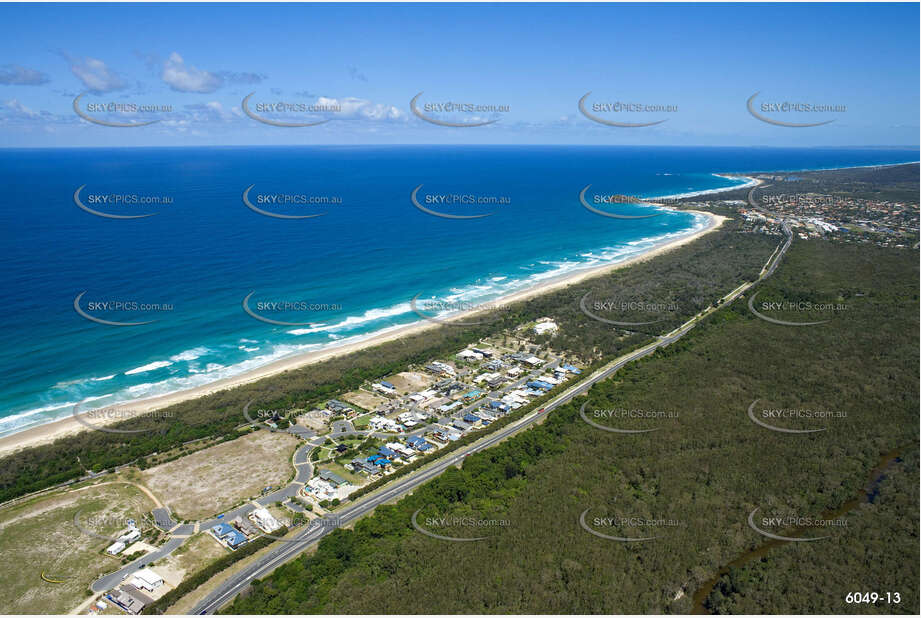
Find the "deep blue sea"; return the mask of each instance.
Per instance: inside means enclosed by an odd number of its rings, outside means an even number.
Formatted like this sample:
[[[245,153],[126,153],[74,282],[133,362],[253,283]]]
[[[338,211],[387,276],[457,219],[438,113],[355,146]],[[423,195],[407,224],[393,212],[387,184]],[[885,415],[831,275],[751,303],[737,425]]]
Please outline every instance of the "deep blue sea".
[[[0,225],[4,268],[0,274],[5,300],[0,353],[0,435],[66,416],[78,402],[99,406],[181,390],[231,376],[283,357],[342,343],[421,319],[409,308],[412,297],[445,301],[444,314],[461,304],[485,301],[574,270],[621,260],[702,224],[693,214],[668,211],[649,219],[613,219],[591,213],[580,204],[578,192],[591,183],[587,196],[618,194],[657,197],[731,187],[737,182],[713,174],[845,167],[917,161],[917,150],[896,150],[616,147],[399,147],[207,148],[0,150]],[[101,203],[103,196],[168,197],[170,204]],[[158,214],[146,218],[116,219],[97,216],[77,207],[73,194],[81,186],[80,203],[105,214]],[[284,219],[260,215],[243,204],[242,194],[250,185],[249,203],[275,215],[323,214],[306,219]],[[457,215],[492,214],[476,219],[447,219],[422,212],[409,198],[418,186],[417,201],[431,211]],[[656,212],[651,206],[621,204],[599,208],[634,215]],[[73,304],[82,292],[78,307],[88,315],[112,322],[155,321],[135,326],[104,325],[79,315]],[[261,322],[244,312],[241,301],[251,293],[249,308],[270,319],[302,325],[280,325]],[[299,203],[315,197],[342,203]],[[275,302],[290,302],[290,310],[278,311]],[[160,304],[158,311],[141,310],[145,304]]]

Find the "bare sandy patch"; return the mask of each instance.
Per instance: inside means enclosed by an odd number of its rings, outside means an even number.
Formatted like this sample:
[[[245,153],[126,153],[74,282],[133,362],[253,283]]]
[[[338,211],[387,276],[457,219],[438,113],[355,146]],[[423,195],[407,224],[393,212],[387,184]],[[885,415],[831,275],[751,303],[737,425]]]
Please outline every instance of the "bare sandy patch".
[[[141,472],[144,484],[169,505],[176,518],[191,520],[204,519],[259,495],[264,487],[271,486],[275,487],[285,484],[293,474],[291,455],[298,440],[290,434],[260,430],[243,437],[208,448]]]
[[[372,411],[388,401],[385,397],[364,391],[359,390],[347,393],[341,396],[340,399],[369,411]]]
[[[387,381],[391,382],[399,392],[415,392],[426,389],[435,382],[434,378],[428,374],[412,371],[401,372],[387,379]]]

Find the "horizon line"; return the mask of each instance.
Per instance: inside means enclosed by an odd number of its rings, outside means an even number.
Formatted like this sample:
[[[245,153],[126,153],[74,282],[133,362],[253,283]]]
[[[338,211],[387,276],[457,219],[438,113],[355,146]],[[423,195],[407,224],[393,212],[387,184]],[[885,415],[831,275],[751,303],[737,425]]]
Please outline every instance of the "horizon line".
[[[120,146],[102,145],[17,146],[0,146],[0,150],[49,150],[72,149],[183,149],[206,148],[298,148],[331,147],[353,148],[357,147],[380,148],[405,147],[566,147],[591,148],[711,148],[718,149],[741,148],[782,149],[890,149],[921,150],[921,145],[811,145],[805,146],[783,145],[717,145],[695,144],[604,144],[508,143],[404,143],[382,144],[376,143],[342,144],[324,143],[322,144],[211,144],[189,145],[124,145]]]

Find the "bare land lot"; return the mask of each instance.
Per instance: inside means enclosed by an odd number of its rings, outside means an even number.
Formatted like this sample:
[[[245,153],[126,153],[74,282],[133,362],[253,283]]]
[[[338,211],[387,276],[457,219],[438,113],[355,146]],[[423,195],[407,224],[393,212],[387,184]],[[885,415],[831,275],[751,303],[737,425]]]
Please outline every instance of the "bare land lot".
[[[143,483],[169,505],[177,518],[193,520],[206,518],[260,494],[264,487],[284,485],[292,475],[291,455],[298,439],[290,434],[260,430],[244,437],[209,448],[142,472]]]
[[[387,381],[393,384],[397,391],[402,394],[424,390],[436,382],[435,378],[427,373],[411,371],[406,371],[387,378]]]
[[[320,434],[325,433],[329,430],[329,417],[319,413],[307,412],[296,417],[297,424],[315,431]]]
[[[189,539],[180,547],[170,555],[158,561],[153,565],[157,573],[174,586],[183,579],[202,569],[212,562],[230,552],[218,543],[208,532],[200,532]]]
[[[365,410],[373,410],[389,401],[388,399],[382,396],[360,390],[356,390],[342,395],[341,399],[348,403],[355,405]]]

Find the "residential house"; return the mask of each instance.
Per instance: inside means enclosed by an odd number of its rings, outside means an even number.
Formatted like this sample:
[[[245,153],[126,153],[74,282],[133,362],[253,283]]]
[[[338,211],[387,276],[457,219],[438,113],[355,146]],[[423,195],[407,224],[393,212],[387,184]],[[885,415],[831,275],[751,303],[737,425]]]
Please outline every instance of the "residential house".
[[[368,426],[373,430],[383,432],[396,433],[400,433],[404,430],[400,425],[393,420],[379,415],[375,415],[369,419]]]
[[[558,331],[558,325],[549,318],[540,318],[532,329],[536,335],[551,334]]]
[[[282,527],[281,523],[276,520],[266,508],[258,508],[250,513],[250,517],[255,524],[266,533],[270,533]]]
[[[408,437],[407,442],[410,447],[418,451],[424,452],[429,450],[433,448],[426,440],[417,436],[413,436],[409,438]]]
[[[378,383],[372,383],[372,389],[389,397],[394,397],[398,395],[397,391],[393,385],[388,382],[382,382]]]
[[[123,585],[107,594],[106,597],[119,607],[128,613],[134,615],[140,614],[145,607],[153,602],[153,599],[142,593],[137,587],[130,584],[123,584]]]
[[[247,542],[246,536],[242,533],[226,523],[219,523],[209,529],[209,533],[220,542],[232,550]]]
[[[463,361],[470,362],[483,360],[483,355],[468,349],[465,349],[456,355],[457,358]]]
[[[139,589],[143,589],[152,592],[164,583],[163,579],[150,568],[144,568],[134,573],[131,583],[134,586]]]
[[[353,408],[344,402],[334,399],[327,401],[326,407],[334,414],[349,416],[353,415],[355,412]]]
[[[349,481],[334,472],[330,470],[322,470],[318,473],[320,478],[337,488],[346,485],[350,485]]]

